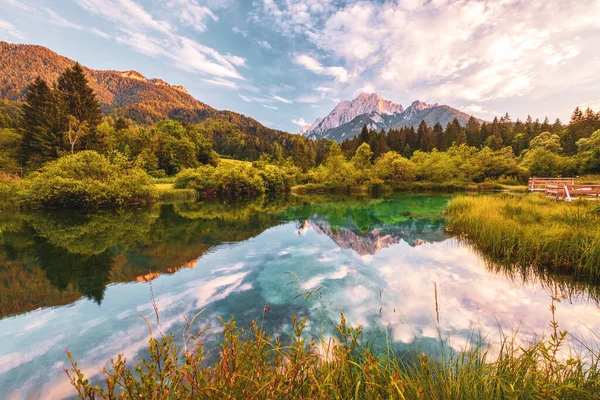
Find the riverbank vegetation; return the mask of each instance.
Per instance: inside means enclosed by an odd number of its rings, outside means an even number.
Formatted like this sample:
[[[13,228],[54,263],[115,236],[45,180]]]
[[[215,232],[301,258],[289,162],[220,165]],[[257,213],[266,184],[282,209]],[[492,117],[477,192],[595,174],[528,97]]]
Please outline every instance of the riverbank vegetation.
[[[582,200],[571,203],[551,201],[541,196],[531,194],[526,196],[460,196],[453,199],[447,207],[448,229],[458,234],[486,256],[495,262],[523,269],[534,267],[543,271],[558,273],[571,273],[578,277],[596,279],[600,278],[600,207],[594,202]]]
[[[160,198],[192,198],[192,190],[199,196],[251,196],[288,191],[295,186],[298,191],[354,191],[503,189],[525,183],[528,176],[552,176],[600,173],[600,115],[591,110],[576,109],[569,123],[527,120],[512,122],[508,115],[484,123],[472,117],[464,127],[456,120],[444,127],[438,124],[430,128],[424,121],[417,128],[407,127],[378,132],[364,127],[359,135],[340,144],[326,139],[313,141],[301,136],[261,130],[249,123],[242,123],[233,117],[228,120],[208,118],[196,124],[167,120],[142,125],[117,114],[104,114],[81,66],[77,64],[64,70],[52,88],[40,77],[30,84],[23,104],[0,102],[0,202],[3,207],[88,207],[113,206],[148,201],[158,196],[147,191],[144,174],[155,179],[175,178],[174,188],[157,187]],[[46,165],[65,158],[64,164],[76,163],[79,152],[85,152],[101,164],[106,160],[118,164],[132,178],[126,191],[109,199],[99,199],[89,192],[85,201],[69,199],[47,201],[31,195],[31,184],[39,174],[58,183],[64,176],[49,177],[58,169]],[[96,181],[91,169],[86,169],[92,174],[76,185],[71,182],[71,189],[104,185]],[[52,196],[62,196],[57,190]],[[100,158],[91,156],[94,151]]]
[[[486,345],[473,341],[464,352],[456,352],[440,339],[439,355],[412,354],[399,357],[390,352],[378,354],[367,345],[362,345],[361,329],[348,326],[342,314],[336,337],[329,340],[312,338],[305,333],[307,320],[293,316],[293,332],[284,338],[273,339],[263,332],[264,316],[270,309],[266,307],[260,324],[253,322],[248,330],[238,328],[233,320],[224,323],[223,340],[217,361],[211,366],[207,365],[200,332],[185,330],[183,350],[175,347],[173,334],[161,335],[149,340],[149,359],[134,366],[128,364],[122,354],[113,360],[110,369],[105,370],[104,389],[92,385],[69,353],[71,368],[64,369],[81,399],[111,399],[122,394],[128,398],[188,399],[203,398],[253,399],[280,398],[338,398],[369,399],[389,398],[412,399],[504,399],[509,398],[532,399],[546,398],[575,399],[594,399],[600,389],[600,369],[597,355],[592,349],[581,353],[570,353],[566,332],[560,330],[555,319],[551,321],[551,335],[531,344],[522,345],[515,339],[505,338],[496,354]]]

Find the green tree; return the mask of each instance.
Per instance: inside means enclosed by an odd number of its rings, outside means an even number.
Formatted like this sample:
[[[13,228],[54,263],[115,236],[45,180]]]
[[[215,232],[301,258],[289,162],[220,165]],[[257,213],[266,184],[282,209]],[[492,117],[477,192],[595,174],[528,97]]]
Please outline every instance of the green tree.
[[[563,150],[560,144],[560,138],[558,135],[548,132],[544,132],[532,139],[529,145],[530,149],[542,148],[556,154],[560,154]]]
[[[102,113],[100,105],[92,88],[90,87],[83,68],[78,62],[72,67],[67,69],[58,77],[56,88],[61,99],[65,106],[66,113],[74,117],[80,124],[85,123],[89,130],[89,134],[84,138],[82,138],[79,148],[86,149],[96,149],[99,144],[96,135],[96,127],[102,120]]]

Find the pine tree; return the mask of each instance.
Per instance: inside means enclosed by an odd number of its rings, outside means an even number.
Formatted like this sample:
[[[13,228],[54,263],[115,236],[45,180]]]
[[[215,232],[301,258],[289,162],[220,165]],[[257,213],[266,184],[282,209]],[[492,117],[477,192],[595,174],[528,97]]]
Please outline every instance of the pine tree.
[[[31,168],[36,168],[46,161],[57,158],[63,149],[64,144],[62,135],[67,122],[63,104],[55,92],[51,90],[43,79],[39,77],[28,86],[19,126],[23,137],[19,159],[23,166],[29,164]]]
[[[472,115],[467,122],[465,129],[467,143],[469,146],[473,146],[479,149],[482,145],[480,130],[481,127],[478,121]]]
[[[77,62],[73,67],[67,69],[58,77],[56,88],[62,100],[65,104],[66,108],[68,114],[73,116],[81,123],[85,122],[89,130],[89,134],[81,142],[81,148],[93,148],[97,143],[97,138],[95,134],[96,126],[102,121],[102,112],[98,101],[94,92],[89,85],[83,67]]]
[[[434,143],[433,142],[433,147],[438,148],[436,149],[441,150],[441,146],[444,140],[444,130],[442,126],[438,121],[434,126],[433,129],[432,135]]]
[[[426,152],[430,152],[433,148],[433,144],[431,138],[430,130],[424,120],[422,120],[418,127],[417,132],[419,143],[419,149]]]

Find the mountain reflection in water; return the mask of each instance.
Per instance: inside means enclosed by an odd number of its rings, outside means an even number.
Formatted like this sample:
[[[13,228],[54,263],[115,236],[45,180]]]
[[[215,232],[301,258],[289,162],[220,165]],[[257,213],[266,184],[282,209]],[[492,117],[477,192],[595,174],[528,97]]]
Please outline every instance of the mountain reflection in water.
[[[351,325],[363,325],[364,337],[375,349],[389,346],[396,352],[435,351],[440,331],[446,342],[459,346],[477,329],[485,338],[500,327],[508,332],[519,327],[521,337],[528,341],[547,329],[551,296],[565,297],[556,310],[561,328],[589,339],[600,327],[597,286],[563,277],[489,264],[475,251],[448,235],[443,229],[442,211],[449,199],[445,196],[398,196],[380,199],[358,198],[341,200],[321,196],[255,200],[244,202],[211,202],[158,204],[147,208],[89,213],[2,213],[0,222],[0,398],[59,398],[74,395],[61,369],[67,360],[63,348],[68,347],[88,376],[98,376],[111,357],[122,351],[131,362],[146,356],[148,331],[138,313],[152,320],[153,311],[148,281],[152,283],[163,331],[173,330],[177,339],[184,326],[184,316],[190,317],[205,308],[196,328],[210,327],[203,340],[209,358],[216,356],[220,330],[217,317],[235,316],[239,326],[247,327],[252,320],[260,318],[264,305],[271,304],[271,311],[265,318],[265,329],[289,339],[291,315],[308,316],[310,333],[334,335],[333,325],[342,311]],[[433,284],[438,288],[440,321],[437,326]],[[296,295],[309,291],[320,292],[308,302]],[[290,286],[290,271],[299,279]]]

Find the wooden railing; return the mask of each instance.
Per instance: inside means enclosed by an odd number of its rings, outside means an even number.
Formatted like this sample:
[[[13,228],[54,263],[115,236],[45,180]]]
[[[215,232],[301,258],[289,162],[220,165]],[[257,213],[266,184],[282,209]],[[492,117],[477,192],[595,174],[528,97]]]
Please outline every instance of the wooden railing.
[[[600,199],[600,185],[580,185],[570,184],[548,184],[546,186],[545,193],[547,197],[557,200],[571,201],[577,199],[583,198],[590,199]]]
[[[556,186],[565,185],[575,185],[576,178],[537,178],[533,177],[529,179],[529,191],[545,191],[548,185]]]

